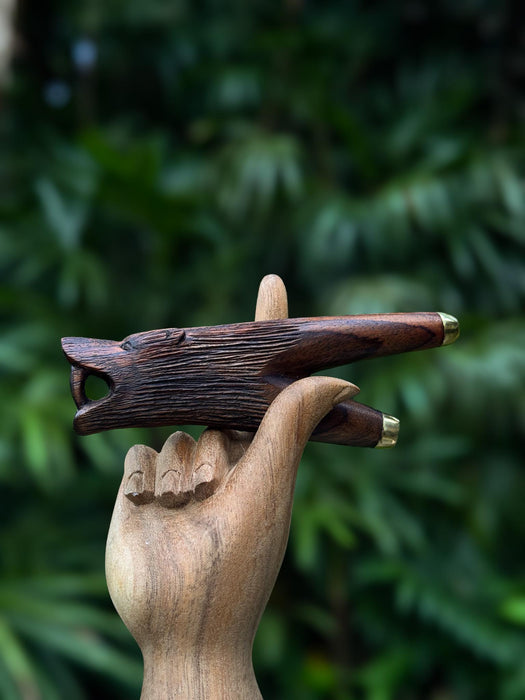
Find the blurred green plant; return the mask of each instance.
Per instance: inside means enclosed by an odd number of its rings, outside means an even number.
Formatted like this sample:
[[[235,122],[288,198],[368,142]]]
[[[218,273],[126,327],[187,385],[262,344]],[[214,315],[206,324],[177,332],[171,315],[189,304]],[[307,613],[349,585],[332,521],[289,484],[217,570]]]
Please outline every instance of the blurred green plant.
[[[104,541],[125,452],[134,441],[160,446],[168,431],[120,431],[77,439],[71,432],[73,411],[59,339],[63,334],[115,338],[150,328],[240,321],[251,318],[259,278],[268,272],[280,273],[288,286],[292,316],[442,309],[461,318],[462,338],[454,348],[373,361],[338,373],[360,385],[362,401],[402,418],[400,445],[390,453],[310,445],[300,468],[290,545],[282,572],[255,642],[255,663],[265,698],[385,700],[519,700],[525,696],[525,593],[522,447],[525,417],[525,231],[523,99],[519,85],[522,69],[519,9],[493,0],[452,1],[227,3],[138,2],[56,3],[19,7],[19,50],[0,123],[4,152],[0,165],[0,466],[3,499],[0,556],[0,695],[15,700],[138,696],[141,669],[136,649],[110,606],[102,578]]]

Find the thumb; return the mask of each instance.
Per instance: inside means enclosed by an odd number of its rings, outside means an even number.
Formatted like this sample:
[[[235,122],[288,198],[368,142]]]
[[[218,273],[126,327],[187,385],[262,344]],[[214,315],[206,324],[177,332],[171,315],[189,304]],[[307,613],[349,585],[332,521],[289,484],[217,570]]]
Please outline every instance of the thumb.
[[[298,380],[287,387],[275,398],[266,413],[251,444],[231,475],[231,481],[241,480],[246,483],[241,487],[237,483],[235,488],[260,488],[267,492],[269,488],[275,491],[276,497],[284,497],[280,492],[289,483],[292,492],[299,461],[307,441],[319,421],[338,403],[357,394],[360,390],[355,385],[336,378],[315,376]]]

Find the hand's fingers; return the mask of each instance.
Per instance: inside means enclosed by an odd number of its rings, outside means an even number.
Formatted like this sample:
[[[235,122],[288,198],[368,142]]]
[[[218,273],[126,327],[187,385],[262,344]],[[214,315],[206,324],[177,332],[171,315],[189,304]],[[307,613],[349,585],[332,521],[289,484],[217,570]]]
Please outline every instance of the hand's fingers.
[[[126,456],[124,465],[123,492],[128,499],[137,505],[148,503],[154,501],[155,481],[155,464],[157,456],[157,452],[151,448],[145,445],[134,445],[128,452]]]
[[[229,451],[229,439],[227,434],[220,431],[208,429],[202,433],[196,447],[193,463],[192,489],[197,500],[203,500],[210,497],[214,493],[229,470],[230,466],[228,457]]]
[[[302,379],[295,382],[281,392],[270,406],[251,444],[233,472],[229,483],[235,483],[240,492],[249,488],[249,483],[256,489],[268,490],[271,485],[276,489],[276,497],[283,498],[279,490],[292,491],[298,463],[304,447],[317,423],[338,403],[357,394],[359,390],[352,384],[336,378],[315,376]],[[238,479],[243,481],[242,487],[237,484]]]
[[[196,447],[195,442],[189,435],[178,430],[167,439],[157,459],[155,493],[157,501],[162,505],[169,508],[185,505],[190,499],[192,494],[192,475],[193,455]]]
[[[281,278],[276,275],[272,274],[264,277],[260,284],[257,300],[255,316],[255,321],[259,321],[285,319],[288,317],[288,308],[286,288]]]

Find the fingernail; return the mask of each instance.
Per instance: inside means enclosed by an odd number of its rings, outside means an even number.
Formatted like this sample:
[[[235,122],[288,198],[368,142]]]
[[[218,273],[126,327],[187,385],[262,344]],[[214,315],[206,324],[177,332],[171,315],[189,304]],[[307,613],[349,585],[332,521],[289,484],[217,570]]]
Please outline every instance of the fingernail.
[[[180,473],[174,470],[169,470],[162,476],[161,485],[157,498],[158,502],[164,507],[169,508],[180,507],[186,504],[190,500],[191,494],[188,492],[182,492],[179,490],[180,486]]]
[[[336,395],[333,400],[333,404],[334,406],[346,399],[354,396],[358,394],[360,390],[357,386],[349,382],[345,382],[344,388],[339,391]]]
[[[124,490],[124,495],[130,500],[137,505],[151,502],[153,499],[153,493],[150,491],[144,490],[144,473],[141,471],[136,471],[130,475]]]
[[[456,341],[460,334],[459,323],[457,319],[451,315],[444,313],[438,312],[438,314],[441,318],[443,323],[444,333],[442,345],[447,345],[451,344]]]
[[[200,501],[210,497],[215,491],[217,484],[217,480],[214,476],[214,469],[210,464],[204,463],[194,472],[194,488],[195,498]]]
[[[396,445],[398,437],[400,423],[398,419],[388,414],[383,414],[383,425],[381,437],[375,447],[378,448],[386,448],[393,447]]]

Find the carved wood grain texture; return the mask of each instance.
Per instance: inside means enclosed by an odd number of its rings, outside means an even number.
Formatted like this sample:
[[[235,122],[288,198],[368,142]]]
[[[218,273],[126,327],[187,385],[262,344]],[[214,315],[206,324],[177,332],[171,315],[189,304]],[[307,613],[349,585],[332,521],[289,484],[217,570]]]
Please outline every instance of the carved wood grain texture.
[[[443,320],[437,312],[377,315],[263,320],[246,323],[183,329],[164,329],[134,334],[121,342],[83,338],[64,338],[61,345],[72,366],[71,387],[78,409],[74,422],[75,428],[81,435],[121,427],[195,424],[254,431],[277,393],[290,383],[309,374],[359,360],[440,346],[444,338]],[[349,402],[334,413],[314,432],[313,439],[351,445],[374,446],[382,430],[382,414],[366,406]],[[109,396],[97,401],[88,401],[83,390],[88,373],[97,374],[106,380],[110,388]]]

